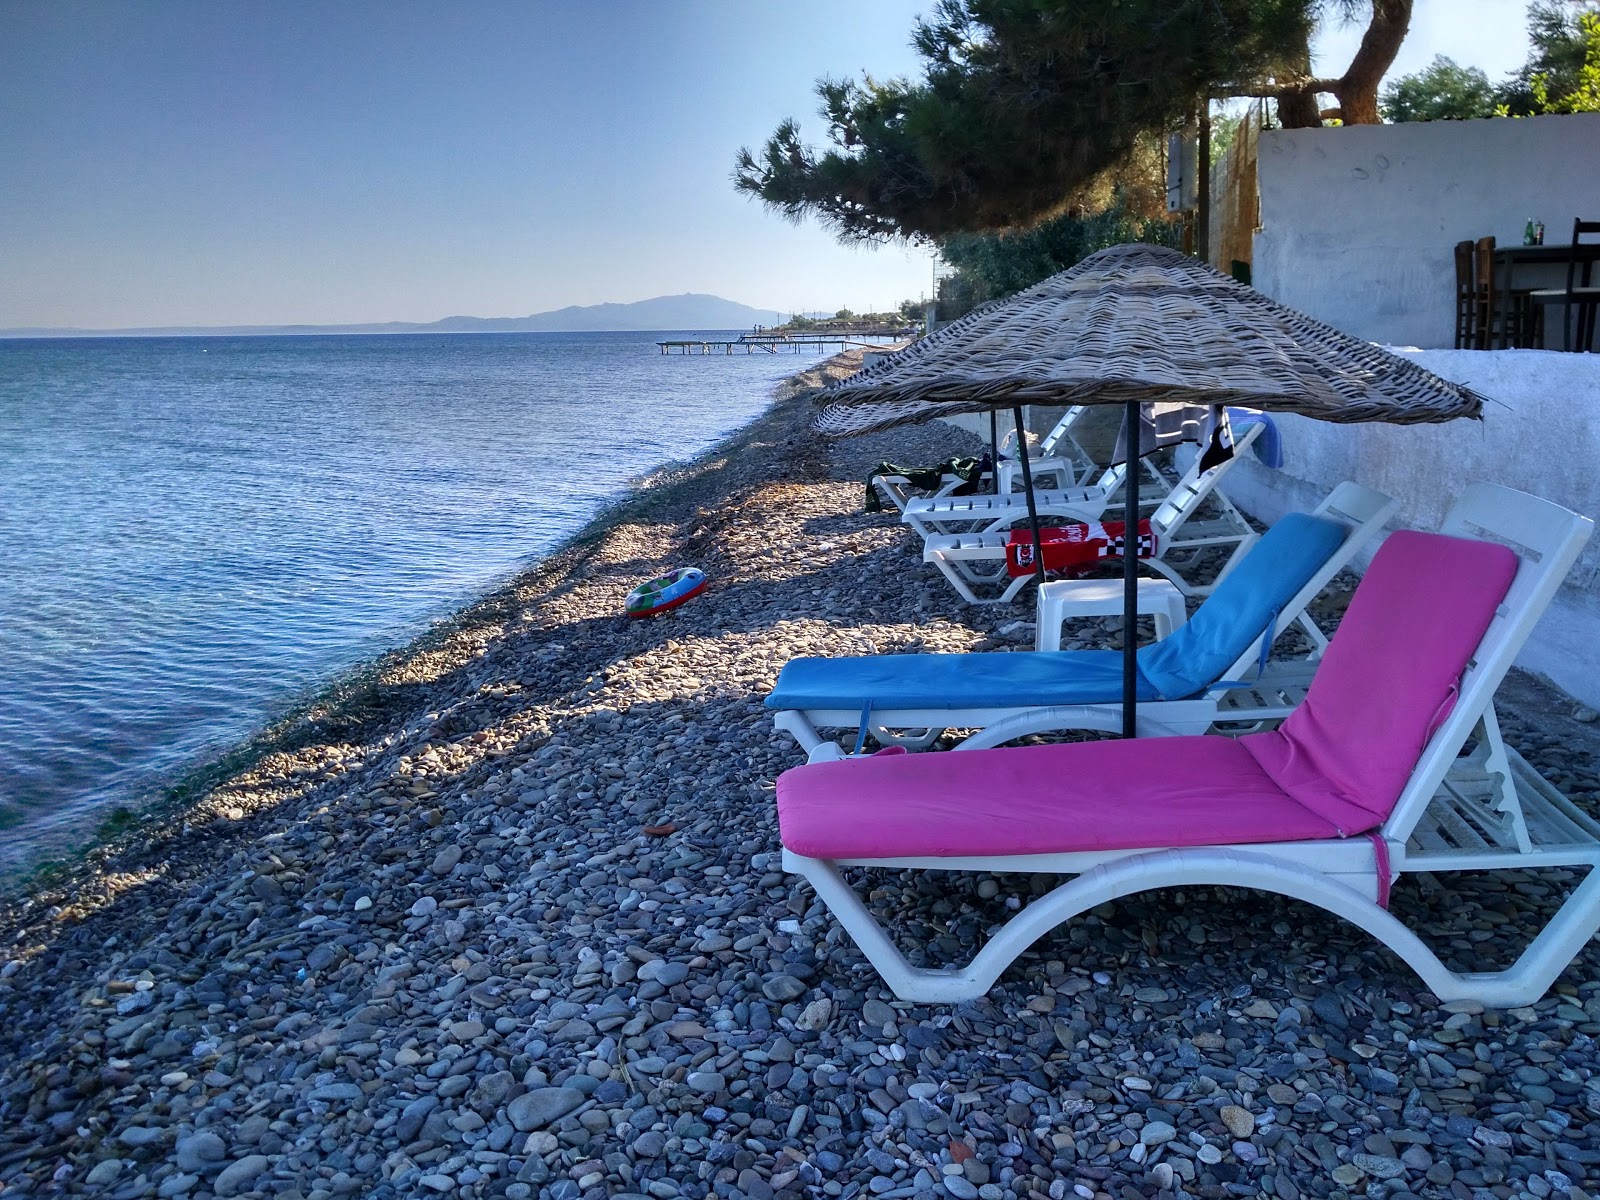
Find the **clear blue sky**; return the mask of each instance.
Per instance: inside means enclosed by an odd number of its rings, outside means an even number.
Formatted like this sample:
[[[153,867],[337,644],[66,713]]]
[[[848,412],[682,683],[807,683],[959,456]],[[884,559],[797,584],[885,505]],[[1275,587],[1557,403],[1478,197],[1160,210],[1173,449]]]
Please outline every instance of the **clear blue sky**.
[[[820,75],[903,74],[915,68],[908,31],[932,0],[810,0],[799,6],[735,0],[620,0],[444,3],[266,0],[0,0],[0,327],[426,321],[453,314],[497,316],[694,290],[780,310],[889,307],[928,288],[929,256],[920,250],[844,248],[813,222],[795,228],[734,192],[728,180],[737,148],[757,145],[788,115],[821,141],[813,84]],[[1441,52],[1500,77],[1526,58],[1519,0],[1421,0],[1397,71],[1414,71]],[[1360,26],[1326,33],[1320,69],[1340,70],[1360,36]]]

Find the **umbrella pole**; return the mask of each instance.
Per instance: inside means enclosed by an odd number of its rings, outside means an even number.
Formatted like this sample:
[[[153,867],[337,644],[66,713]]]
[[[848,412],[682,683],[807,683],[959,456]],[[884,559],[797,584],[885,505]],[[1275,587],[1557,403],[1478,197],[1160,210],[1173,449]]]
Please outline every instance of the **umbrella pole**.
[[[991,456],[991,483],[994,494],[998,495],[1000,491],[999,479],[998,426],[997,410],[990,408]]]
[[[1045,582],[1045,570],[1043,562],[1040,528],[1032,479],[1028,448],[1024,431],[1021,407],[1012,409],[1018,432],[1018,443],[1019,463],[1023,479],[1034,554],[1036,582],[1041,585]]]
[[[1125,488],[1123,576],[1124,583],[1123,712],[1122,737],[1136,737],[1137,669],[1136,627],[1138,614],[1138,538],[1141,431],[1138,401],[1130,399],[1125,403],[1124,422],[1124,443],[1127,449]]]

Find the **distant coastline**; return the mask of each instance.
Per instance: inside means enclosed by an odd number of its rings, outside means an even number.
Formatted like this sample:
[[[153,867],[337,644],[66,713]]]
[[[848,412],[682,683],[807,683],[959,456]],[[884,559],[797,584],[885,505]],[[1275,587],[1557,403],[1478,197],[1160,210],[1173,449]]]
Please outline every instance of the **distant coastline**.
[[[497,332],[516,333],[600,332],[741,329],[780,323],[786,316],[775,310],[762,310],[707,294],[686,293],[633,302],[575,306],[519,317],[490,317],[452,316],[433,322],[379,322],[359,324],[317,325],[160,326],[99,329],[64,327],[25,327],[0,329],[0,338],[41,338],[233,336],[283,336]]]

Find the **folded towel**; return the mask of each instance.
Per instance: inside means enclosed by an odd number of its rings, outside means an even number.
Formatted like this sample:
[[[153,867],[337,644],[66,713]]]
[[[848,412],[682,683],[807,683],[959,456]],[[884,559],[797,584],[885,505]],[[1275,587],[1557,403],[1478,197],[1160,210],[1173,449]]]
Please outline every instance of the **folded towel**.
[[[1046,573],[1053,578],[1081,576],[1108,559],[1122,559],[1125,542],[1125,523],[1107,521],[1040,527],[1039,540]],[[1010,531],[1007,546],[1007,572],[1013,579],[1035,574],[1033,534],[1030,528],[1017,528]],[[1138,558],[1151,558],[1156,553],[1156,540],[1147,519],[1138,523]]]
[[[935,491],[942,486],[944,476],[953,475],[964,482],[951,490],[951,495],[967,495],[975,492],[983,476],[992,470],[989,457],[986,452],[982,457],[960,456],[949,458],[937,465],[929,467],[903,466],[887,461],[880,462],[867,476],[864,509],[867,513],[880,512],[882,505],[872,481],[879,476],[896,476],[905,478],[910,486],[920,490]]]
[[[1256,438],[1251,447],[1258,460],[1264,465],[1273,469],[1281,469],[1284,461],[1281,433],[1274,418],[1268,413],[1250,409],[1229,407],[1228,411],[1231,427],[1239,428],[1255,422],[1263,426],[1262,433]]]

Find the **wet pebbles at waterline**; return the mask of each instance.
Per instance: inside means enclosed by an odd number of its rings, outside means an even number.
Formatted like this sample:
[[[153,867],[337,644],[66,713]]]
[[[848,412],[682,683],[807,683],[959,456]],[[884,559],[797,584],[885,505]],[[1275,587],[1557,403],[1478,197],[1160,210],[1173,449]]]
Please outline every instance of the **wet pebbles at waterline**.
[[[313,713],[299,747],[272,755],[200,802],[104,852],[71,883],[5,914],[0,1170],[6,1195],[362,1197],[983,1197],[1579,1197],[1600,1172],[1600,956],[1591,946],[1541,1003],[1503,1013],[1437,1003],[1396,960],[1327,914],[1258,894],[1208,888],[1156,893],[1111,904],[1046,936],[982,1002],[944,1008],[896,1002],[808,890],[780,870],[772,780],[800,757],[760,709],[760,697],[792,654],[1020,646],[1031,636],[1013,611],[962,611],[889,518],[860,516],[860,479],[877,457],[941,458],[949,430],[913,430],[828,449],[805,434],[806,404],[785,401],[718,453],[647,490],[606,533],[567,552],[465,615],[453,633],[390,667],[388,715],[355,724]],[[1492,966],[1572,880],[1549,874],[1404,882],[1394,903],[1460,966]],[[908,945],[945,959],[970,954],[990,926],[1052,881],[1019,875],[885,876],[868,901]],[[1510,711],[1510,736],[1585,805],[1596,799],[1593,754]],[[714,588],[671,616],[626,621],[620,600],[638,580],[689,561],[706,569]]]

